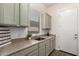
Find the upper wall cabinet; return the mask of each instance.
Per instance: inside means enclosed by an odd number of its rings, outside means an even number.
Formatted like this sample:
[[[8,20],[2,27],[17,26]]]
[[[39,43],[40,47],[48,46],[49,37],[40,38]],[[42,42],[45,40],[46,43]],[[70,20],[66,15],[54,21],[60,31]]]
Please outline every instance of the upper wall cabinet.
[[[29,4],[27,3],[21,3],[20,6],[20,26],[29,26]]]
[[[19,26],[19,19],[20,21],[19,17],[19,13],[20,15],[19,10],[19,3],[15,3],[14,7],[15,7],[14,13],[16,13],[14,15],[14,19],[16,26]]]
[[[41,15],[42,21],[42,29],[50,29],[51,27],[51,16],[49,14],[45,13]]]
[[[16,16],[15,18],[15,8],[16,10],[15,6],[18,4],[10,3],[3,3],[1,4],[0,5],[0,25],[12,25],[16,26],[18,23],[19,22],[15,20]],[[16,24],[16,22],[17,22],[17,23]]]

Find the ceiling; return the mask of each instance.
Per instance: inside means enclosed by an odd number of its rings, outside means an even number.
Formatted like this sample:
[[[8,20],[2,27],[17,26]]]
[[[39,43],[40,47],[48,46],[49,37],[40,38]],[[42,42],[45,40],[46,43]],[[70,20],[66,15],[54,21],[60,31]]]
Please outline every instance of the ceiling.
[[[56,4],[57,3],[42,3],[48,8]]]

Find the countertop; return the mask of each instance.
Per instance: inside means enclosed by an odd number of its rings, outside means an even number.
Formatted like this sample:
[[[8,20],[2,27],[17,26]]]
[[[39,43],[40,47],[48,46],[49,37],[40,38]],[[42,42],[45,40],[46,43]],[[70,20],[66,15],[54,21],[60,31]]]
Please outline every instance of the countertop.
[[[51,36],[41,36],[43,37],[47,38],[46,39],[38,41],[39,40],[29,39],[31,40],[20,39],[12,40],[12,43],[4,47],[0,48],[0,54],[1,56],[5,56],[16,52],[25,48],[27,48],[31,46],[39,43],[44,41],[53,37],[53,35]]]

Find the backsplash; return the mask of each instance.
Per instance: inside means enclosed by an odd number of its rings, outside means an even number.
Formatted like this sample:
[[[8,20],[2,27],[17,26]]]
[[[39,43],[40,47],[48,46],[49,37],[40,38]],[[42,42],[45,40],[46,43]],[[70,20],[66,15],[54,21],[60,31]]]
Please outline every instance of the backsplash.
[[[28,32],[28,28],[26,27],[27,28],[19,27],[20,28],[16,27],[10,27],[11,34],[11,38],[14,39],[19,38],[23,38],[27,36]],[[40,27],[40,32],[35,34],[32,34],[32,36],[44,34],[44,33],[41,29]]]
[[[26,27],[27,28],[19,27],[8,27],[8,28],[10,31],[11,39],[22,38],[26,37],[28,33],[28,28]],[[41,26],[40,29],[39,33],[33,34],[31,35],[33,36],[37,35],[41,35],[45,33],[45,31],[41,30]],[[3,28],[6,29],[6,27]],[[1,28],[1,27],[0,26],[0,28]]]
[[[14,39],[19,38],[23,38],[27,36],[28,32],[28,28],[24,28],[18,27],[20,28],[16,27],[10,27],[11,34],[11,38]]]

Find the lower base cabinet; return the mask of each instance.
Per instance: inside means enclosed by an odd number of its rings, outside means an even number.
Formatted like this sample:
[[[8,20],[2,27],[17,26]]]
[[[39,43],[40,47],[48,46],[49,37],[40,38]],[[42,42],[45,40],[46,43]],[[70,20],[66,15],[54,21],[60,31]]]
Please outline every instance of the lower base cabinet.
[[[50,51],[50,40],[47,40],[45,45],[46,55],[47,57],[49,55]]]
[[[27,56],[38,56],[38,50],[36,50],[26,55]]]
[[[48,56],[50,52],[50,40],[51,39],[47,40],[39,44],[39,56]]]
[[[10,56],[48,56],[50,53],[50,51],[51,53],[54,48],[55,50],[55,38],[54,37],[50,39],[49,39],[34,45],[30,47],[17,52],[9,55]]]
[[[50,52],[52,52],[55,48],[55,38],[54,37],[50,39]]]
[[[45,45],[43,45],[43,46],[39,48],[39,56],[45,56],[46,52],[45,54]]]
[[[52,44],[51,45],[51,49],[54,50],[55,48],[55,40],[51,40]]]
[[[16,52],[12,54],[9,55],[12,56],[35,56],[33,55],[37,56],[38,54],[38,44],[34,45],[28,48],[26,48],[20,51]]]

